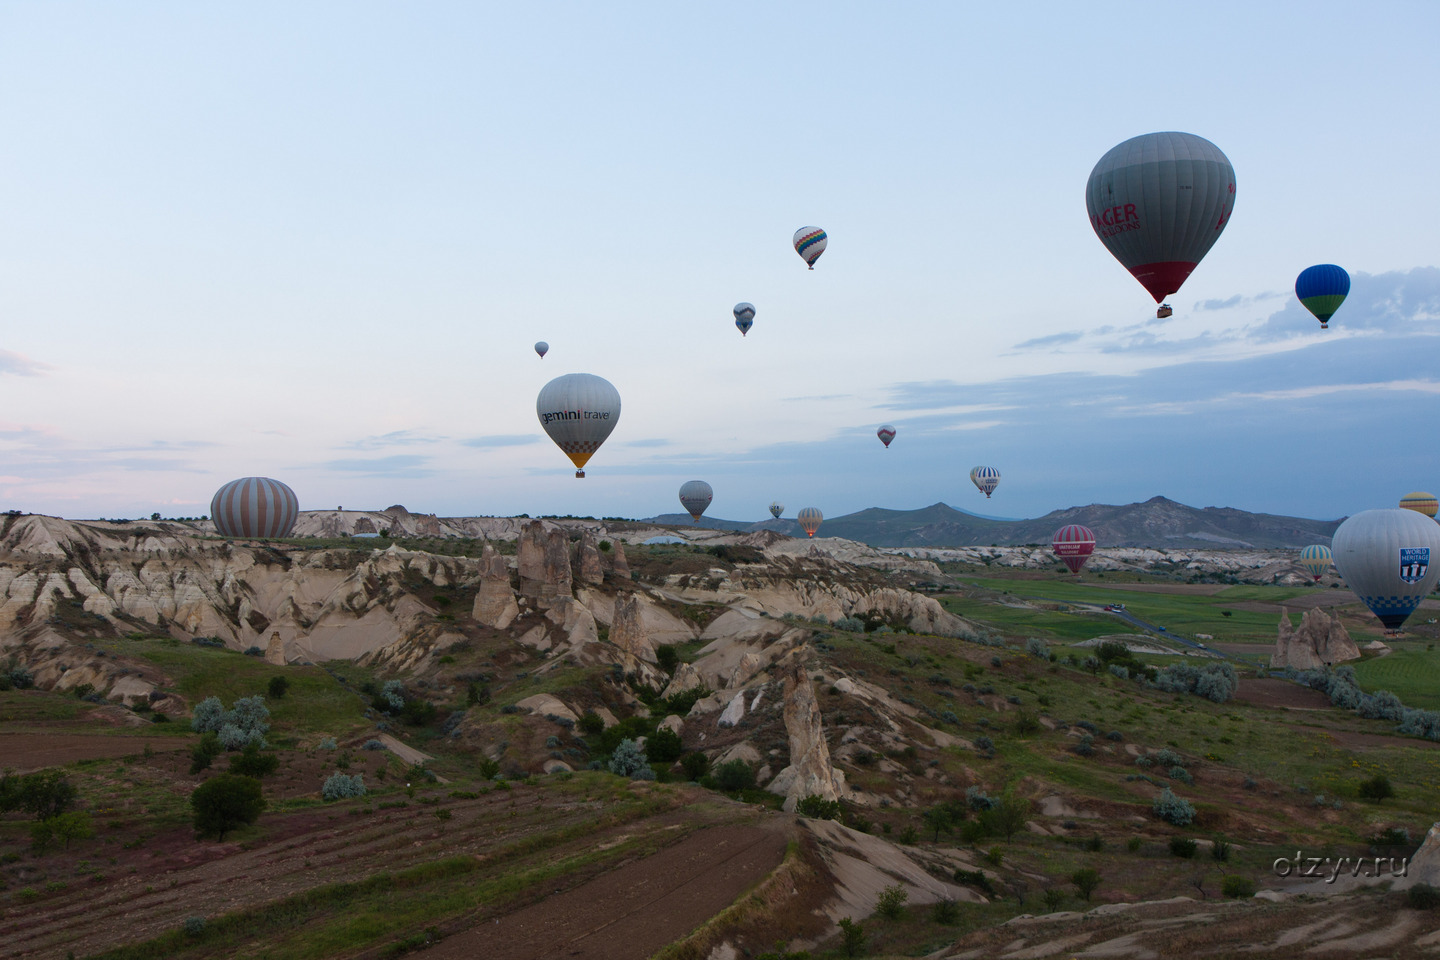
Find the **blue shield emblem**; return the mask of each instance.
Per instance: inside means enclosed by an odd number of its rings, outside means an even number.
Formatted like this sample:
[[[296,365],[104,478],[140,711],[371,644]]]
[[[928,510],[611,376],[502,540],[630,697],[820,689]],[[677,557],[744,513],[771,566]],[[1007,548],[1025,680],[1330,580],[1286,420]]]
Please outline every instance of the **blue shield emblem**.
[[[1430,547],[1421,548],[1399,548],[1399,573],[1402,581],[1413,584],[1419,582],[1426,576],[1430,558]]]

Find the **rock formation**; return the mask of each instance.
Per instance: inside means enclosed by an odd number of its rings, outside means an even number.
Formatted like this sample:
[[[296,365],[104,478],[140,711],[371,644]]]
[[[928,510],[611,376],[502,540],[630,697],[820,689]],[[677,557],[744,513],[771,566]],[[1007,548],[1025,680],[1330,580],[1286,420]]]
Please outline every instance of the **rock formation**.
[[[631,575],[623,544],[617,540],[612,543],[612,570],[614,578],[618,580],[631,580]]]
[[[273,665],[283,665],[287,662],[285,652],[285,645],[280,632],[272,632],[264,652],[265,661]]]
[[[603,584],[604,574],[597,538],[591,530],[585,530],[582,534],[579,550],[578,565],[580,582],[587,584]]]
[[[572,583],[568,536],[564,530],[536,519],[523,525],[517,546],[521,593],[544,601],[559,596],[572,597]]]
[[[656,663],[655,653],[645,629],[642,604],[636,593],[628,592],[616,595],[613,615],[609,636],[610,642],[620,649],[623,660],[623,665],[627,672],[638,669],[641,663]]]
[[[792,664],[785,681],[784,721],[789,740],[790,765],[783,769],[765,789],[785,796],[784,809],[793,813],[800,799],[814,794],[828,800],[839,799],[846,794],[844,775],[833,768],[821,720],[821,713],[812,684],[802,662],[797,659]]]
[[[1292,629],[1288,610],[1282,607],[1275,654],[1271,658],[1271,667],[1292,667],[1296,669],[1314,669],[1360,658],[1360,652],[1337,617],[1330,616],[1316,608],[1306,611],[1298,628]]]
[[[509,626],[519,614],[519,608],[511,586],[508,563],[488,542],[483,548],[479,566],[481,580],[472,611],[472,617],[483,625],[497,629],[503,629]]]

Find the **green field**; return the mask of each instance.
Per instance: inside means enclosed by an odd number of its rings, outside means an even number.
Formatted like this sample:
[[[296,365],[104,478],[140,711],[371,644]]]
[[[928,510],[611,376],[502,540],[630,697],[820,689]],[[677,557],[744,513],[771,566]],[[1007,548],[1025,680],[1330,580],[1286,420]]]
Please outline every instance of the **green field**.
[[[1435,710],[1440,709],[1440,654],[1433,650],[1410,648],[1397,650],[1389,655],[1366,660],[1355,665],[1356,674],[1366,692],[1384,689],[1396,694],[1406,706]]]

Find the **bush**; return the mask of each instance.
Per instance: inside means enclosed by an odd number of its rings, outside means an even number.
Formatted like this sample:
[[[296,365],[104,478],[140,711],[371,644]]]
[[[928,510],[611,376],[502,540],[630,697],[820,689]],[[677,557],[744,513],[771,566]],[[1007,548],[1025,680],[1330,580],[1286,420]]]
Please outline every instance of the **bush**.
[[[1413,909],[1422,910],[1431,910],[1440,905],[1440,891],[1428,883],[1418,883],[1407,890],[1407,905]]]
[[[646,740],[645,751],[646,757],[653,763],[669,765],[679,759],[684,751],[681,738],[674,730],[667,728],[660,728]]]
[[[212,778],[193,790],[190,800],[195,828],[202,835],[214,834],[222,841],[226,833],[235,828],[256,822],[265,805],[260,782],[254,778],[227,773]]]
[[[580,717],[578,725],[582,734],[589,736],[601,734],[605,730],[604,720],[595,711],[587,711]]]
[[[865,632],[865,624],[863,620],[852,616],[847,616],[832,621],[832,624],[835,628],[849,632],[860,633]]]
[[[1111,674],[1122,680],[1128,680],[1130,677],[1129,671],[1127,667],[1119,664],[1110,664],[1108,670]]]
[[[879,895],[876,902],[875,912],[886,919],[895,920],[900,918],[903,914],[905,904],[908,899],[908,893],[903,885],[895,884],[884,888]]]
[[[289,680],[282,676],[274,676],[269,681],[267,687],[267,696],[272,699],[283,699],[288,691],[290,684]]]
[[[1047,661],[1050,659],[1050,650],[1048,644],[1041,639],[1032,637],[1026,640],[1026,652],[1030,655],[1039,659]]]
[[[260,779],[276,772],[279,767],[279,757],[272,753],[262,753],[258,744],[252,742],[247,744],[241,752],[230,759],[229,770],[233,774]]]
[[[1230,843],[1222,839],[1218,839],[1213,842],[1211,849],[1211,858],[1218,862],[1227,862],[1230,856],[1231,848]]]
[[[957,868],[953,875],[954,880],[958,883],[976,888],[988,896],[993,896],[995,891],[988,877],[981,870],[966,870],[962,868]]]
[[[931,918],[933,922],[943,925],[954,925],[959,921],[960,911],[958,903],[948,896],[934,902],[931,912]]]
[[[827,800],[818,795],[808,795],[800,800],[797,805],[796,811],[799,815],[813,819],[842,820],[841,806],[838,800]]]
[[[190,916],[185,919],[182,929],[187,936],[196,937],[200,936],[204,932],[206,925],[206,918],[202,916]]]
[[[31,774],[16,779],[7,774],[0,774],[0,812],[16,809],[21,809],[40,820],[47,820],[65,813],[74,802],[77,795],[76,789],[60,770],[49,770]]]
[[[472,706],[477,705],[482,705],[489,702],[491,698],[491,691],[488,685],[478,682],[469,682],[467,689],[467,704]]]
[[[1167,785],[1152,803],[1152,810],[1155,815],[1166,822],[1182,827],[1190,825],[1193,821],[1195,814],[1194,807],[1187,801],[1175,795]]]
[[[202,733],[216,733],[224,749],[239,750],[252,741],[262,747],[266,746],[264,735],[269,729],[269,711],[264,702],[264,698],[259,695],[236,700],[232,709],[227,712],[218,698],[211,696],[197,705],[192,715],[192,730]]]
[[[1020,735],[1033,735],[1041,729],[1041,726],[1035,717],[1024,711],[1019,711],[1014,724],[1014,731]]]
[[[377,739],[370,739],[365,742],[362,749],[366,751],[382,751],[386,749],[385,743]]]
[[[90,815],[82,811],[70,811],[39,821],[32,826],[31,833],[32,843],[37,851],[42,851],[53,842],[61,842],[68,851],[70,841],[89,839],[94,836],[94,828]]]
[[[1097,870],[1093,868],[1083,868],[1073,873],[1070,879],[1083,900],[1089,901],[1094,891],[1100,884],[1101,878]]]
[[[1240,875],[1225,875],[1221,881],[1221,892],[1224,897],[1232,899],[1239,899],[1252,897],[1255,892],[1255,884],[1250,878]]]
[[[981,812],[988,810],[995,806],[997,801],[988,795],[977,785],[973,785],[967,788],[965,795],[966,804],[972,811]]]
[[[842,918],[838,923],[842,937],[842,947],[847,957],[858,957],[865,948],[865,935],[860,924],[849,918]]]
[[[673,644],[662,644],[655,648],[656,657],[658,666],[668,674],[674,673],[680,662],[678,652]]]
[[[387,712],[398,713],[404,709],[407,697],[403,682],[399,680],[390,680],[385,682],[377,698],[376,707]]]
[[[1082,848],[1088,852],[1099,852],[1104,850],[1104,840],[1096,834],[1082,842]]]
[[[1363,799],[1379,802],[1395,796],[1395,792],[1388,778],[1382,774],[1378,774],[1361,782],[1358,788],[1359,796]]]
[[[1004,835],[1007,841],[1023,828],[1030,812],[1031,802],[1008,789],[1000,800],[988,810],[981,814],[981,820],[989,830]]]
[[[714,775],[717,784],[722,791],[729,792],[736,792],[755,787],[755,772],[748,763],[740,759],[734,759],[715,768]]]
[[[1180,837],[1172,837],[1169,842],[1169,849],[1172,856],[1188,859],[1193,859],[1197,851],[1197,842],[1192,839]]]
[[[367,793],[362,774],[350,775],[337,772],[326,779],[322,788],[322,798],[327,801],[360,797]]]
[[[706,774],[709,768],[709,761],[704,753],[697,751],[684,755],[681,759],[681,765],[687,779],[691,781],[697,781]]]
[[[322,750],[337,750],[337,743],[335,737],[325,737],[319,742],[317,749]]]
[[[621,741],[613,753],[607,766],[611,773],[633,779],[655,779],[654,773],[646,761],[646,757],[635,740],[627,739]]]
[[[1166,773],[1170,778],[1189,785],[1193,785],[1193,777],[1184,767],[1178,766],[1173,766]]]

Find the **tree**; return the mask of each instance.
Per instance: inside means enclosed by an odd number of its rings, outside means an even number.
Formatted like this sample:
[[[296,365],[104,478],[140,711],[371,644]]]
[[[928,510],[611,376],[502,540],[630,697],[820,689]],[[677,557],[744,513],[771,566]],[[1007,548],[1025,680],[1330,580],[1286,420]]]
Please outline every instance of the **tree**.
[[[46,820],[64,813],[73,803],[77,795],[75,786],[58,770],[49,770],[25,776],[19,781],[19,806],[39,820]]]
[[[1101,878],[1097,870],[1093,868],[1082,868],[1071,875],[1071,882],[1085,901],[1089,901],[1092,894],[1101,882]]]
[[[269,681],[267,688],[267,696],[272,699],[283,699],[288,691],[290,684],[287,678],[280,676],[274,676]]]
[[[197,787],[190,797],[195,828],[201,835],[216,834],[222,842],[226,833],[235,828],[256,822],[265,805],[260,781],[251,777],[234,774],[224,774],[215,777]]]
[[[861,924],[849,918],[842,918],[838,923],[842,936],[842,946],[847,957],[858,957],[864,949],[866,938]]]
[[[926,824],[927,828],[933,831],[933,842],[938,843],[941,832],[949,832],[953,829],[954,823],[952,812],[948,805],[942,804],[928,809],[921,815]]]
[[[1358,791],[1361,798],[1379,802],[1395,796],[1395,792],[1388,778],[1383,774],[1376,775],[1360,783]]]
[[[610,772],[633,779],[654,779],[655,775],[636,741],[627,738],[621,741],[613,753],[608,766]]]
[[[888,919],[899,919],[903,914],[904,906],[908,899],[908,892],[903,885],[895,884],[886,887],[882,890],[877,899],[875,910],[877,914]]]
[[[221,753],[222,749],[218,735],[215,731],[207,731],[202,736],[200,740],[192,750],[192,763],[189,771],[192,776],[210,767],[215,757]]]
[[[1030,801],[1017,795],[1012,789],[1006,791],[997,804],[982,815],[988,827],[995,832],[1003,834],[1008,842],[1016,833],[1023,829],[1030,813]]]
[[[239,754],[231,757],[229,767],[230,773],[260,779],[277,771],[279,766],[279,757],[272,753],[262,753],[258,744],[253,742],[247,744]]]
[[[680,736],[672,729],[662,727],[646,739],[645,752],[647,758],[653,763],[659,763],[667,765],[674,763],[683,754],[683,745]]]
[[[89,814],[81,811],[72,811],[42,820],[33,825],[31,829],[32,844],[37,851],[42,851],[53,842],[62,842],[67,851],[70,841],[88,839],[94,836],[93,824]]]

